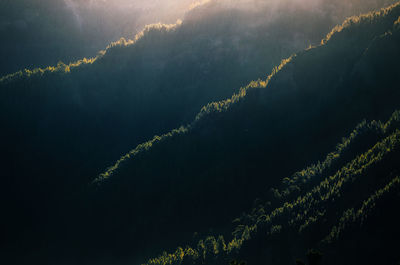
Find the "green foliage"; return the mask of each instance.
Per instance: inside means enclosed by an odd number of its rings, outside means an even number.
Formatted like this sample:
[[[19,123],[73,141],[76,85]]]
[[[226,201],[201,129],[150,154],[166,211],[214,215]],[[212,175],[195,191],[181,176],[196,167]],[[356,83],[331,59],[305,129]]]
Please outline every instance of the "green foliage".
[[[245,265],[248,264],[244,261],[240,261],[240,262],[236,260],[233,260],[229,262],[229,265]]]
[[[249,225],[240,224],[235,228],[233,240],[226,244],[222,236],[217,240],[213,237],[208,237],[205,241],[201,239],[196,250],[188,248],[182,252],[180,247],[174,254],[165,254],[157,259],[151,259],[148,264],[177,264],[187,259],[193,262],[199,258],[205,262],[216,257],[222,258],[231,256],[235,250],[240,252],[243,245],[257,238],[279,236],[291,226],[295,232],[292,236],[307,237],[304,230],[312,231],[313,227],[328,216],[335,222],[332,228],[329,222],[324,221],[323,229],[317,232],[318,243],[325,247],[335,241],[350,228],[355,229],[354,223],[360,226],[368,222],[369,216],[374,214],[380,202],[391,199],[400,189],[400,178],[388,176],[382,179],[383,183],[389,181],[384,187],[370,193],[365,200],[362,190],[365,186],[361,183],[367,183],[371,180],[377,181],[376,171],[378,167],[380,173],[399,171],[399,165],[389,161],[398,159],[400,147],[400,134],[399,111],[395,111],[387,123],[375,122],[368,123],[372,126],[367,126],[366,122],[361,123],[342,143],[346,143],[348,138],[354,141],[359,136],[358,132],[363,128],[378,128],[384,132],[393,131],[389,135],[370,147],[365,153],[359,155],[346,164],[333,175],[327,175],[316,185],[310,189],[301,191],[301,196],[290,202],[285,202],[279,207],[269,212],[259,207],[251,211],[246,220],[251,220]],[[317,265],[321,263],[322,253],[311,249],[307,254],[308,264]],[[347,202],[339,207],[345,207],[356,198],[358,209],[339,209],[334,205],[342,205],[339,201]],[[329,235],[324,237],[320,233],[326,233]],[[296,264],[305,264],[298,260]],[[352,144],[347,147],[352,149]],[[258,205],[264,205],[261,201]],[[339,144],[338,149],[343,146]],[[319,229],[323,228],[319,224]]]
[[[149,264],[224,264],[233,259],[255,263],[287,264],[310,248],[322,246],[328,262],[333,256],[328,250],[333,245],[366,238],[358,226],[359,219],[369,229],[376,220],[377,205],[386,205],[388,198],[396,200],[395,192],[385,187],[398,173],[399,128],[398,113],[393,114],[392,123],[366,122],[351,130],[361,119],[377,120],[388,117],[399,106],[398,67],[400,41],[397,23],[400,7],[395,5],[385,11],[352,22],[332,34],[324,45],[313,47],[284,60],[266,79],[252,82],[228,99],[222,101],[251,76],[268,69],[274,58],[258,57],[241,66],[234,48],[212,64],[213,74],[208,76],[203,70],[212,51],[220,54],[201,36],[188,42],[181,39],[185,24],[173,29],[152,27],[132,45],[129,41],[120,40],[93,62],[83,62],[75,67],[60,63],[57,67],[18,74],[2,81],[0,122],[4,125],[5,153],[11,154],[5,158],[5,197],[15,197],[16,203],[7,205],[10,209],[34,209],[35,216],[42,216],[44,220],[20,213],[16,219],[34,223],[30,234],[21,230],[16,238],[43,238],[43,242],[55,242],[53,248],[80,257],[82,248],[102,255],[134,252],[135,258],[155,257],[161,248],[170,250],[182,243],[190,246],[171,251],[149,260]],[[175,45],[176,39],[189,46],[199,42],[198,58]],[[93,181],[88,178],[98,174],[97,169],[113,162],[123,152],[127,153]],[[279,199],[270,201],[266,193],[272,186]],[[50,223],[48,209],[61,209]],[[382,241],[365,240],[379,250]],[[202,240],[192,239],[193,230],[198,231]],[[244,211],[231,227],[228,221]],[[333,231],[337,231],[329,242],[322,241]],[[256,196],[260,198],[249,212],[249,206]],[[384,214],[391,217],[393,207],[388,206]],[[137,58],[144,62],[143,67],[136,67]],[[190,125],[172,129],[193,120]],[[306,163],[312,166],[298,172]],[[396,235],[396,226],[388,225]],[[25,245],[34,245],[32,241],[24,241]],[[211,101],[196,115],[201,106]],[[130,152],[128,146],[138,146]],[[30,198],[21,202],[18,197]],[[158,135],[147,141],[149,135]],[[350,231],[358,236],[349,237]],[[340,142],[342,135],[349,136]],[[39,246],[45,254],[48,250]]]
[[[388,197],[394,193],[394,192],[399,190],[400,182],[400,178],[397,176],[390,181],[386,186],[378,190],[367,199],[363,201],[360,208],[356,210],[352,208],[345,211],[344,212],[337,225],[333,227],[331,231],[328,236],[324,240],[324,242],[328,243],[338,239],[340,235],[346,231],[346,228],[352,224],[358,223],[360,226],[367,219],[369,214],[373,213],[375,209],[377,201],[382,200],[386,196]]]
[[[168,137],[173,137],[176,135],[183,134],[188,132],[188,128],[186,127],[180,127],[180,128],[172,130],[172,131],[166,134],[164,134],[160,136],[156,136],[151,140],[147,142],[140,144],[134,149],[130,151],[130,152],[119,159],[112,167],[108,168],[106,172],[100,174],[98,178],[96,178],[93,182],[93,184],[97,184],[107,179],[119,168],[120,164],[134,156],[142,152],[144,152],[150,149],[153,145],[163,141],[163,139],[167,138]]]
[[[170,220],[168,241],[179,242],[179,236],[172,233],[175,229],[183,230],[174,209],[189,209],[187,214],[179,210],[179,217],[186,219],[187,231],[193,226],[204,235],[209,226],[220,227],[224,225],[220,220],[234,217],[247,208],[255,196],[266,197],[264,189],[279,186],[275,191],[280,198],[276,201],[265,200],[239,219],[236,227],[231,229],[234,234],[232,241],[226,240],[228,236],[224,234],[228,250],[223,252],[219,249],[218,256],[231,255],[229,249],[237,251],[258,240],[264,240],[259,231],[272,240],[288,233],[300,242],[303,237],[316,244],[321,242],[350,204],[355,207],[373,192],[367,187],[376,187],[372,172],[397,155],[399,136],[397,111],[388,123],[364,122],[351,131],[358,122],[367,116],[371,120],[389,116],[398,106],[398,75],[385,74],[391,67],[373,68],[380,77],[371,81],[355,74],[360,68],[360,62],[370,65],[383,65],[391,53],[393,58],[399,58],[396,46],[399,42],[395,34],[381,35],[393,30],[393,24],[400,11],[399,5],[394,5],[389,11],[383,12],[369,24],[364,19],[358,22],[361,26],[352,25],[337,33],[326,44],[293,56],[265,80],[251,83],[230,99],[212,103],[203,108],[201,112],[185,133],[163,138],[144,152],[136,153],[112,170],[107,182],[99,185],[102,192],[95,195],[99,205],[110,205],[108,209],[117,208],[121,202],[132,201],[127,207],[130,212],[144,213],[136,201],[131,199],[133,194],[143,200],[152,200],[144,191],[151,189],[162,198],[166,195],[165,208],[156,203],[148,205],[154,216],[162,216]],[[353,190],[358,182],[360,194],[350,200],[348,206],[336,213],[334,209],[336,204],[346,204],[344,197],[348,190]],[[377,48],[370,46],[376,42],[385,43],[385,47],[391,47],[386,57],[375,57],[371,51]],[[199,245],[198,256],[207,261],[214,252],[203,243]],[[359,35],[371,26],[371,35],[350,39],[344,38],[348,34]],[[324,160],[294,174],[297,169],[312,161],[318,161],[323,154]],[[172,192],[186,199],[182,202],[177,202],[168,196]],[[196,201],[196,210],[204,214],[193,217],[191,201]],[[312,233],[314,227],[324,226],[323,235]],[[329,153],[345,133],[350,135],[338,144],[334,152]],[[371,103],[385,102],[384,106],[371,109]],[[111,217],[120,212],[111,210]],[[292,244],[284,241],[282,248]],[[386,171],[382,171],[385,177],[391,175]],[[207,216],[215,216],[211,221]],[[147,227],[156,226],[154,222]],[[309,248],[314,245],[303,244]]]
[[[196,126],[196,122],[201,119],[206,115],[208,115],[213,112],[220,112],[227,111],[231,105],[237,103],[240,99],[245,97],[247,89],[256,88],[265,88],[273,76],[286,64],[291,61],[292,57],[288,59],[283,60],[279,66],[275,68],[271,75],[269,75],[265,81],[257,80],[259,81],[252,81],[250,84],[243,88],[241,88],[239,93],[234,95],[229,99],[217,102],[213,102],[203,107],[192,124],[185,127],[181,127],[161,136],[156,136],[151,140],[147,142],[140,144],[134,149],[127,154],[121,157],[112,167],[108,168],[106,172],[100,174],[93,182],[98,183],[112,176],[113,172],[117,170],[121,163],[129,159],[134,159],[137,154],[138,156],[141,152],[149,150],[153,144],[158,144],[163,139],[168,137],[172,137],[176,135],[187,133],[190,129],[192,127]]]
[[[202,119],[207,120],[203,117],[212,113],[218,113],[227,111],[234,105],[239,103],[248,93],[248,89],[261,89],[266,90],[271,80],[280,71],[286,66],[295,63],[294,59],[297,55],[293,55],[287,59],[282,60],[280,65],[274,68],[271,74],[264,80],[251,81],[248,85],[240,89],[239,93],[235,94],[230,98],[220,101],[210,103],[203,107],[190,127],[195,127],[197,123],[201,123]],[[340,33],[345,29],[348,31],[359,31],[358,27],[367,27],[371,24],[378,24],[377,30],[371,33],[370,39],[374,39],[374,36],[380,32],[385,32],[387,20],[392,21],[392,17],[396,16],[397,12],[400,8],[400,2],[391,6],[378,11],[373,12],[363,15],[352,17],[345,21],[344,23],[333,30],[328,35],[323,43],[325,44],[334,36],[338,35],[340,39],[341,35]],[[290,184],[294,184],[300,177],[311,178],[311,176],[316,174],[324,170],[324,168],[329,167],[331,163],[339,157],[341,152],[344,150],[354,136],[352,134],[348,139],[344,139],[342,143],[338,146],[337,151],[329,154],[324,162],[313,166],[305,171],[297,173],[290,182]],[[356,134],[366,126],[377,127],[381,125],[373,123],[368,125],[360,123],[359,128],[356,128],[354,134]],[[118,168],[119,162],[113,167]],[[382,23],[385,26],[381,26]],[[384,128],[379,129],[384,130]]]
[[[350,30],[355,27],[366,27],[366,26],[377,22],[377,21],[390,15],[391,11],[395,8],[399,6],[399,2],[395,4],[390,6],[386,8],[365,14],[354,16],[348,18],[340,25],[338,25],[332,29],[332,30],[321,42],[321,44],[326,44],[334,36],[339,36],[335,34],[342,32]],[[373,35],[377,33],[369,31],[369,34]]]
[[[4,76],[0,78],[0,84],[15,81],[19,79],[24,79],[32,77],[36,75],[42,76],[47,75],[54,73],[70,73],[72,69],[74,71],[79,71],[79,69],[75,69],[86,65],[95,63],[97,60],[101,60],[103,56],[108,56],[107,52],[108,53],[113,53],[122,47],[127,47],[136,44],[139,40],[144,41],[143,39],[148,37],[149,34],[154,31],[161,32],[168,32],[175,29],[182,23],[178,20],[177,24],[160,24],[162,23],[148,25],[141,31],[135,35],[134,39],[130,40],[123,38],[115,42],[113,42],[104,50],[99,51],[97,56],[92,58],[84,58],[78,61],[72,62],[67,65],[60,61],[55,67],[51,66],[44,68],[36,68],[32,70],[27,69],[23,70],[10,74]]]
[[[298,194],[300,190],[304,189],[310,182],[314,183],[320,180],[319,178],[328,172],[331,172],[336,169],[337,170],[338,165],[344,164],[341,161],[356,154],[356,152],[350,152],[348,151],[356,148],[359,142],[363,143],[362,146],[367,147],[366,142],[373,142],[391,134],[400,122],[400,112],[396,110],[385,124],[379,121],[374,121],[367,123],[365,120],[354,129],[348,137],[342,138],[342,142],[337,145],[335,151],[329,153],[323,162],[319,162],[293,174],[293,175],[288,178],[284,178],[281,185],[281,190],[273,189],[274,196],[279,198],[281,200],[286,198],[293,194]]]

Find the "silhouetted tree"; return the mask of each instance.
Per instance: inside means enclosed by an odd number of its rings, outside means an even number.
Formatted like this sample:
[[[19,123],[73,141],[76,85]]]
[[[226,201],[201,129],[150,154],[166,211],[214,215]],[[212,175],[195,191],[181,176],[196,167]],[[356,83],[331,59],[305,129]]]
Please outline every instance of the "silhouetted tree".
[[[305,264],[302,260],[298,259],[296,261],[296,265],[305,265]]]
[[[247,262],[243,261],[240,261],[240,262],[236,260],[233,260],[228,264],[233,265],[247,265]]]
[[[312,250],[309,250],[307,254],[307,258],[309,263],[309,265],[319,265],[321,261],[322,257],[322,255],[319,251],[311,249]]]

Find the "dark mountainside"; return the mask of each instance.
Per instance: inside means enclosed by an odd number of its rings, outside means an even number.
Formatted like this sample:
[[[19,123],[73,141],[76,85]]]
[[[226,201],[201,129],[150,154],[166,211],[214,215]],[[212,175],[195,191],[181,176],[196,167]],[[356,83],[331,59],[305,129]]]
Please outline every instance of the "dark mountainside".
[[[122,263],[144,262],[147,258],[160,254],[163,249],[171,251],[179,244],[196,244],[203,236],[223,234],[229,240],[231,231],[235,231],[236,240],[216,257],[208,253],[223,246],[216,247],[212,238],[183,253],[178,251],[170,258],[193,256],[205,246],[207,263],[223,264],[233,257],[258,264],[272,263],[291,264],[311,247],[318,247],[332,260],[344,263],[362,253],[363,245],[352,253],[340,244],[341,240],[350,246],[355,242],[369,243],[365,231],[374,231],[377,241],[371,248],[383,253],[384,246],[390,250],[392,237],[379,238],[375,224],[381,224],[379,218],[372,216],[368,225],[359,230],[357,223],[351,225],[356,229],[347,232],[344,224],[364,215],[356,213],[363,201],[374,211],[370,201],[396,198],[397,172],[397,130],[384,128],[377,123],[359,125],[356,130],[367,130],[367,136],[359,135],[332,165],[319,166],[320,175],[304,171],[309,180],[303,185],[299,173],[281,183],[282,179],[308,164],[318,161],[334,148],[361,120],[385,120],[399,107],[399,25],[400,5],[379,12],[349,19],[330,33],[320,46],[303,51],[282,62],[265,81],[256,81],[239,90],[235,90],[249,80],[260,77],[282,58],[317,40],[331,22],[316,23],[321,28],[309,30],[315,22],[301,10],[285,31],[274,32],[279,23],[269,25],[269,35],[256,40],[246,35],[240,25],[249,23],[248,16],[235,11],[217,13],[200,22],[195,15],[179,26],[154,26],[146,29],[143,35],[130,45],[123,40],[113,45],[94,60],[82,60],[77,66],[60,64],[54,69],[21,72],[1,79],[0,122],[5,125],[2,129],[3,171],[2,200],[6,202],[2,227],[7,227],[2,254],[7,264]],[[297,197],[321,192],[315,189],[326,175],[340,173],[330,189],[343,182],[356,183],[342,177],[350,171],[376,161],[379,166],[365,169],[366,178],[356,178],[365,191],[353,186],[344,191],[341,204],[332,203],[338,198],[326,196],[331,201],[315,199],[315,208],[307,210],[310,204],[294,203]],[[236,91],[232,99],[208,104],[192,123],[138,147],[90,184],[98,172],[131,147],[151,137],[191,121],[201,107],[208,102],[225,98]],[[393,228],[397,220],[389,204],[380,214],[393,218],[384,227]],[[293,40],[294,33],[299,31],[295,24],[310,31],[298,43]],[[280,220],[261,221],[259,232],[255,228],[262,211]],[[230,223],[238,214],[251,208],[255,198],[259,198],[253,211]],[[332,227],[333,235],[345,233],[337,242],[328,236]],[[384,258],[394,264],[395,253],[389,252]],[[211,25],[219,25],[205,35],[199,34]],[[377,156],[356,160],[370,151]],[[345,253],[333,259],[336,247]],[[327,235],[315,234],[314,224]],[[149,264],[168,263],[166,257]],[[230,36],[242,36],[238,45]],[[352,189],[358,191],[352,201],[343,198],[352,198]],[[318,246],[324,235],[330,240]],[[290,203],[298,207],[288,211]],[[273,234],[265,239],[265,230]],[[295,22],[303,17],[305,24]],[[397,127],[398,113],[393,118]],[[377,174],[382,176],[382,180],[375,180]],[[253,34],[262,29],[255,27]]]
[[[152,7],[147,11],[128,7],[129,1],[117,0],[111,1],[95,0],[3,0],[0,3],[0,34],[2,38],[0,45],[0,75],[8,74],[25,68],[44,67],[50,65],[54,65],[59,61],[68,62],[89,56],[93,56],[111,42],[123,37],[129,37],[147,24],[161,21],[165,23],[171,23],[182,17],[184,11],[179,8],[175,10],[165,10],[167,5],[162,1],[158,1],[158,8]],[[325,0],[322,2],[331,3],[332,12],[327,11],[327,16],[331,16],[335,24],[339,23],[346,17],[375,9],[394,2],[394,0],[354,0],[350,1],[338,0]],[[190,0],[176,0],[175,6],[184,5],[189,6]],[[267,0],[252,0],[265,8],[265,4],[271,2]],[[134,0],[129,3],[140,7],[140,2],[150,2],[145,0]],[[226,0],[218,0],[219,3]],[[168,17],[165,13],[171,13]],[[283,3],[286,7],[290,5]]]
[[[112,45],[95,60],[85,60],[69,65],[60,64],[56,67],[45,70],[23,71],[6,77],[0,82],[1,92],[1,121],[7,128],[1,132],[8,140],[3,149],[8,153],[7,172],[23,180],[29,175],[53,175],[57,170],[59,185],[79,185],[84,183],[133,147],[151,137],[192,121],[201,107],[209,102],[224,99],[231,96],[240,87],[255,79],[262,77],[284,58],[320,40],[326,32],[346,14],[327,5],[310,9],[289,9],[284,5],[273,8],[266,15],[267,6],[258,11],[250,10],[222,9],[212,2],[191,11],[181,26],[154,26],[146,29],[134,44],[123,40]],[[389,1],[369,1],[366,7],[356,4],[348,13],[370,8]],[[343,1],[337,1],[338,6],[345,6]]]
[[[216,1],[199,7],[189,12],[181,26],[153,26],[146,29],[133,44],[129,41],[122,40],[112,45],[94,60],[88,59],[69,65],[60,63],[54,68],[23,71],[5,77],[0,81],[1,95],[1,109],[0,121],[6,125],[1,134],[8,140],[1,146],[7,156],[4,162],[6,176],[18,186],[32,176],[37,176],[29,184],[36,186],[42,181],[67,191],[87,183],[107,166],[141,142],[179,126],[191,122],[202,106],[210,102],[227,98],[250,81],[264,76],[282,59],[312,44],[317,44],[330,28],[347,16],[391,1],[370,1],[362,6],[356,1],[350,10],[346,1],[325,1],[312,8],[289,8],[284,4],[273,7],[263,5],[258,11],[221,8]],[[50,197],[61,192],[53,190]],[[43,180],[35,182],[40,175]],[[336,3],[336,8],[327,3]]]
[[[54,65],[61,61],[67,62],[94,55],[110,43],[124,37],[130,37],[139,31],[147,24],[162,21],[166,23],[171,23],[182,17],[185,9],[179,8],[175,10],[165,10],[165,1],[158,1],[158,6],[148,6],[143,10],[143,3],[150,2],[145,0],[115,0],[111,1],[97,0],[1,0],[0,5],[0,34],[2,38],[0,45],[0,75],[9,74],[27,68],[45,67],[49,65]],[[189,6],[192,0],[176,0],[175,5]]]
[[[64,255],[58,253],[56,247],[48,248],[55,242],[63,242],[69,246],[76,244],[77,234],[84,219],[90,223],[96,217],[80,218],[68,211],[75,211],[73,201],[78,200],[90,181],[104,169],[133,147],[155,135],[190,122],[205,103],[228,97],[249,81],[263,76],[283,58],[318,41],[340,18],[346,15],[328,5],[321,9],[289,9],[283,4],[270,10],[266,5],[258,11],[216,8],[213,3],[192,10],[186,17],[182,25],[172,26],[157,25],[149,27],[133,42],[122,40],[112,45],[95,59],[86,59],[67,65],[60,63],[53,68],[22,71],[5,77],[0,82],[0,121],[3,125],[0,137],[5,140],[0,145],[4,155],[2,159],[2,198],[7,202],[3,222],[7,230],[6,243],[12,250],[5,253],[29,253],[16,255],[30,262],[30,258]],[[104,239],[92,240],[104,246],[93,246],[84,253],[71,253],[65,249],[66,257],[90,257],[108,247],[104,242],[112,230],[105,232]],[[108,253],[130,253],[133,247],[115,233],[114,237],[118,243]],[[351,14],[367,7],[358,5]],[[86,238],[80,242],[91,245],[91,240]],[[372,7],[379,3],[372,1],[367,6]],[[129,242],[137,232],[132,231],[133,236],[127,235]],[[92,211],[84,209],[85,214]]]
[[[210,236],[204,237],[190,247],[178,248],[174,251],[148,260],[147,265],[182,264],[244,264],[295,264],[299,265],[304,263],[312,265],[324,264],[397,264],[400,258],[395,241],[400,236],[398,206],[400,199],[399,157],[400,153],[400,111],[395,111],[387,122],[374,121],[370,122],[363,121],[346,137],[339,143],[334,151],[328,154],[324,160],[295,173],[282,181],[267,200],[259,199],[255,200],[250,211],[244,212],[240,217],[233,220],[234,228],[230,237]]]
[[[25,68],[43,67],[56,64],[59,61],[67,61],[76,60],[88,56],[93,56],[112,41],[117,40],[121,36],[114,36],[115,32],[120,32],[122,25],[115,25],[117,21],[103,12],[100,16],[104,21],[100,21],[91,12],[81,12],[84,18],[78,20],[76,16],[70,8],[66,5],[66,1],[62,0],[1,0],[0,5],[1,14],[0,19],[0,34],[2,38],[0,45],[0,75],[9,74]],[[138,14],[130,13],[130,20],[134,28],[137,21]]]
[[[229,228],[228,222],[239,212],[249,208],[256,197],[265,198],[270,188],[277,185],[282,179],[308,163],[317,161],[327,153],[363,119],[386,119],[399,105],[399,78],[397,64],[400,54],[399,24],[400,4],[379,12],[349,19],[341,26],[334,29],[323,42],[321,46],[299,53],[290,60],[283,62],[282,68],[267,81],[255,82],[227,101],[211,104],[204,108],[196,120],[189,126],[139,146],[119,162],[117,167],[105,172],[94,184],[99,185],[94,193],[99,213],[92,216],[104,216],[96,229],[104,231],[103,227],[112,228],[110,238],[126,235],[126,231],[139,227],[145,232],[135,248],[140,252],[142,247],[146,249],[175,240],[183,242],[190,242],[194,231],[201,234],[214,233],[226,233]],[[345,162],[349,162],[357,155],[361,154],[369,145],[362,145]],[[146,216],[145,222],[139,217]],[[385,171],[381,174],[391,175]]]

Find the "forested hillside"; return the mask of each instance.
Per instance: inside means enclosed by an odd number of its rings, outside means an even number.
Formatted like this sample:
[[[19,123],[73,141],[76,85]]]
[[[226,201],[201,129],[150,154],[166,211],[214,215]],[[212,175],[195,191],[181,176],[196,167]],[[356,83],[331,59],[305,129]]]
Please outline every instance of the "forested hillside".
[[[308,259],[307,264],[396,264],[400,259],[395,242],[400,234],[398,223],[400,217],[396,210],[400,201],[399,155],[400,139],[400,112],[396,111],[387,122],[383,123],[379,121],[363,122],[338,144],[335,151],[329,153],[321,163],[312,165],[285,178],[280,187],[275,189],[268,200],[256,199],[251,210],[243,213],[240,217],[233,220],[235,227],[228,238],[221,236],[210,236],[202,238],[191,247],[179,248],[175,251],[149,260],[146,264],[227,264],[233,261],[244,261],[250,264],[297,264],[294,262]]]
[[[148,231],[140,241],[142,247],[147,241],[150,246],[165,241],[170,242],[182,236],[183,243],[190,240],[193,232],[226,231],[228,222],[239,211],[249,208],[255,197],[263,198],[269,189],[279,183],[281,179],[310,162],[316,162],[335,147],[336,143],[363,119],[383,119],[399,107],[398,72],[395,64],[399,58],[399,4],[387,9],[346,20],[343,25],[336,27],[322,42],[320,46],[304,51],[284,61],[267,79],[251,83],[230,99],[210,104],[203,109],[192,124],[138,146],[95,180],[94,184],[99,186],[95,192],[100,215],[115,216],[123,215],[126,222],[126,228],[139,226]],[[151,221],[140,223],[136,216],[154,216]],[[114,217],[102,220],[109,228]],[[167,221],[165,227],[160,224],[160,218]],[[118,221],[117,230],[124,226]]]
[[[115,0],[111,1],[103,0],[1,0],[0,5],[0,34],[2,38],[0,45],[0,75],[9,74],[27,68],[44,67],[57,64],[58,61],[70,62],[84,57],[95,56],[97,52],[107,46],[110,42],[115,41],[123,37],[131,38],[147,24],[158,22],[171,23],[182,17],[185,11],[193,0],[176,0],[172,5],[170,1],[160,1],[155,5],[155,1],[141,0]]]
[[[384,5],[393,1],[369,1],[363,5],[355,0],[350,9],[348,1],[312,1],[307,8],[300,3],[287,1],[280,4],[258,1],[256,7],[241,9],[229,2],[220,0],[198,6],[187,14],[184,21],[175,25],[154,25],[148,27],[133,40],[121,40],[112,44],[95,58],[82,60],[69,64],[60,63],[56,66],[41,69],[25,70],[1,78],[1,110],[0,121],[6,125],[2,133],[8,140],[3,148],[8,155],[7,165],[12,165],[9,174],[14,174],[23,179],[29,174],[46,176],[61,167],[65,173],[58,172],[58,180],[70,179],[74,175],[73,185],[80,185],[102,170],[105,165],[111,165],[120,155],[153,136],[191,122],[202,106],[212,101],[224,100],[250,81],[265,76],[281,59],[318,42],[335,24],[339,23],[347,16]],[[247,4],[238,1],[240,8]],[[39,161],[48,161],[44,167]],[[78,183],[76,179],[84,180]]]
[[[191,263],[226,264],[232,259],[244,260],[251,264],[293,264],[296,258],[302,258],[310,248],[317,248],[323,252],[323,264],[349,264],[366,262],[394,264],[399,257],[394,250],[394,238],[399,235],[395,225],[398,220],[394,210],[398,202],[398,166],[399,110],[400,4],[362,15],[351,17],[329,31],[343,17],[394,1],[322,1],[310,1],[307,6],[298,2],[290,9],[287,0],[276,6],[260,4],[258,9],[232,8],[229,1],[212,1],[191,10],[183,21],[173,25],[156,24],[147,27],[133,40],[122,39],[100,52],[97,57],[41,69],[25,70],[0,78],[0,103],[2,184],[0,199],[5,202],[1,224],[6,229],[0,253],[6,264],[133,264],[147,262],[151,264]]]
[[[55,64],[59,61],[69,62],[86,56],[93,56],[111,42],[123,37],[130,38],[147,24],[160,22],[165,23],[172,23],[185,17],[185,11],[189,10],[191,5],[203,3],[207,1],[183,0],[153,1],[143,0],[116,0],[112,1],[102,0],[2,0],[0,4],[0,34],[3,38],[0,44],[0,75],[8,74],[25,68],[42,67]],[[396,0],[353,0],[349,1],[339,0],[307,0],[318,6],[322,3],[326,6],[320,10],[330,18],[334,19],[334,23],[339,23],[344,17],[369,11],[394,2]],[[266,14],[278,4],[273,0],[213,0],[212,2],[224,8],[236,6],[256,8]],[[290,0],[277,2],[287,10],[289,6],[297,10],[300,5],[297,1]],[[316,16],[321,16],[318,10],[313,10]],[[205,11],[215,10],[215,6],[212,8]],[[310,3],[305,6],[310,9]]]

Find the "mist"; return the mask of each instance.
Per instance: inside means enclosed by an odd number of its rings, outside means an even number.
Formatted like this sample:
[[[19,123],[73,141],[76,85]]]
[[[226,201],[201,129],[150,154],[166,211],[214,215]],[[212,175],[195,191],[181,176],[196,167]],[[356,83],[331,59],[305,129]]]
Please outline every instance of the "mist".
[[[0,4],[0,35],[5,37],[0,44],[0,75],[5,75],[26,68],[45,67],[49,65],[54,65],[61,60],[66,63],[86,57],[93,57],[110,43],[123,37],[129,39],[133,38],[145,25],[153,23],[173,23],[180,19],[191,19],[208,16],[214,13],[224,10],[238,10],[251,13],[253,23],[264,23],[268,20],[274,20],[283,12],[295,12],[307,10],[330,18],[336,23],[340,23],[344,16],[356,15],[395,1],[391,0],[344,1],[340,0],[286,0],[282,1],[272,0],[242,0],[238,1],[228,0],[171,0],[167,1],[155,0],[89,0],[3,0]]]
[[[85,57],[94,57],[98,51],[103,49],[110,43],[123,37],[131,38],[147,24],[156,23],[171,23],[182,17],[184,13],[194,1],[190,0],[171,1],[115,0],[117,1],[95,0],[88,1],[84,0],[1,0],[0,5],[0,35],[3,36],[0,45],[0,75],[8,74],[26,68],[44,67],[50,65],[55,65],[58,61],[69,62]]]
[[[0,34],[5,37],[0,44],[0,75],[24,69],[44,68],[33,71],[23,71],[0,79],[0,102],[4,158],[2,167],[6,223],[6,258],[22,260],[19,264],[65,264],[57,261],[67,260],[66,264],[97,264],[97,260],[110,264],[117,264],[116,258],[140,262],[193,239],[195,234],[207,235],[210,228],[222,226],[237,214],[238,204],[223,208],[230,212],[225,214],[215,207],[225,196],[215,195],[216,200],[208,200],[203,194],[211,195],[217,185],[225,185],[226,194],[234,197],[244,210],[254,198],[254,191],[237,197],[229,188],[244,187],[230,183],[234,176],[245,185],[250,176],[285,176],[303,167],[305,163],[316,161],[331,149],[311,142],[309,147],[306,140],[318,139],[333,146],[365,113],[362,108],[355,108],[353,116],[331,109],[337,120],[349,119],[347,126],[332,126],[336,133],[322,134],[328,126],[322,126],[318,116],[328,125],[332,124],[329,116],[323,116],[313,103],[329,99],[343,79],[349,77],[345,72],[359,62],[354,54],[363,54],[363,47],[369,47],[368,30],[353,30],[359,35],[339,34],[335,43],[318,47],[326,34],[348,17],[379,8],[395,1],[391,0],[221,0],[180,1],[78,0],[2,0],[0,4]],[[293,54],[299,57],[286,66],[269,85],[245,97],[242,87],[258,83],[250,80],[265,80],[271,71],[275,73],[280,62]],[[195,192],[188,194],[204,200],[200,202],[202,217],[191,206],[178,208],[184,197],[179,192],[188,193],[192,187]],[[329,106],[340,106],[349,99],[346,91],[355,84],[347,80],[338,100],[329,100]],[[368,95],[354,96],[368,111],[370,104]],[[279,122],[282,113],[294,116],[292,126]],[[223,102],[233,102],[242,93],[244,99],[225,111]],[[122,164],[118,162],[135,153],[136,147],[147,150]],[[197,127],[185,137],[180,137],[194,120]],[[146,198],[159,195],[164,204],[148,207],[159,200]],[[321,137],[311,137],[315,125],[321,129]],[[102,176],[100,188],[87,185]],[[209,180],[201,189],[192,180]],[[275,163],[258,163],[268,155]],[[264,164],[278,167],[257,172]],[[183,226],[179,217],[186,214],[190,216]],[[211,115],[211,106],[224,109]],[[308,96],[311,87],[315,100],[307,101]],[[277,139],[275,148],[269,147],[270,139]],[[380,36],[385,32],[376,30],[372,37]],[[287,142],[292,139],[285,149],[277,145]],[[304,133],[297,135],[297,128],[304,128]],[[278,169],[280,161],[290,161]],[[214,205],[215,214],[207,214]],[[283,152],[275,154],[273,150],[290,150]],[[175,186],[179,177],[185,181]],[[368,60],[375,60],[375,56],[369,55]],[[397,98],[388,94],[387,99]],[[354,47],[357,53],[347,48]]]
[[[332,17],[338,24],[344,15],[356,15],[385,4],[393,3],[393,0],[370,0],[364,1],[356,0],[352,1],[334,0],[286,0],[282,1],[270,0],[243,0],[239,1],[227,0],[171,0],[167,1],[155,0],[150,1],[146,0],[45,0],[3,0],[0,4],[0,34],[5,37],[0,44],[0,75],[8,74],[26,68],[43,67],[57,64],[58,61],[69,62],[85,57],[94,57],[99,50],[103,49],[110,43],[123,37],[129,39],[134,37],[145,25],[153,23],[173,23],[178,19],[193,18],[193,9],[202,10],[208,14],[224,10],[233,9],[258,13],[257,17],[265,22],[265,19],[273,19],[280,13],[276,10],[286,10],[296,11],[307,9],[317,11],[324,15]]]

